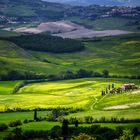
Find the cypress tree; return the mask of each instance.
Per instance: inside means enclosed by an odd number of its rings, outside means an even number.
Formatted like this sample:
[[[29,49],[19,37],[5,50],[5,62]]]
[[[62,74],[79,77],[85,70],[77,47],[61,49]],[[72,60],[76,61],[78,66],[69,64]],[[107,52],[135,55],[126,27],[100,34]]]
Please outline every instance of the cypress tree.
[[[77,119],[75,122],[75,127],[77,128],[79,123]]]
[[[68,134],[68,120],[64,119],[62,125],[62,132],[63,140],[67,140]]]
[[[34,112],[34,120],[37,120],[37,109],[35,109]]]

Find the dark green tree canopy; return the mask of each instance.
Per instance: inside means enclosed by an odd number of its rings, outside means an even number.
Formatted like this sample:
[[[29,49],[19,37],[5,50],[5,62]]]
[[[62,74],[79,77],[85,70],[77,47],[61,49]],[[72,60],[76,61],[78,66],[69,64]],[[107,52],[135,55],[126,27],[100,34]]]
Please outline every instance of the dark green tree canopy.
[[[47,52],[60,53],[66,53],[64,52],[68,53],[73,52],[80,51],[84,49],[84,44],[80,41],[72,39],[66,39],[59,37],[49,35],[39,34],[34,34],[32,35],[24,35],[16,37],[12,37],[7,40],[9,40],[13,42],[23,48],[28,50],[39,51]]]

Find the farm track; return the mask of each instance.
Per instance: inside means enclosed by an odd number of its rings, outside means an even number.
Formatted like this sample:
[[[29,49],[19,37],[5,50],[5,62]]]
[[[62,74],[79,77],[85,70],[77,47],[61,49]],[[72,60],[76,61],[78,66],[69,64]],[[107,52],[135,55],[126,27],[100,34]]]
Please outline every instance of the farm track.
[[[90,109],[93,110],[96,105],[97,104],[101,102],[108,94],[107,94],[100,99],[99,100],[95,97],[94,96],[95,102],[91,105]]]

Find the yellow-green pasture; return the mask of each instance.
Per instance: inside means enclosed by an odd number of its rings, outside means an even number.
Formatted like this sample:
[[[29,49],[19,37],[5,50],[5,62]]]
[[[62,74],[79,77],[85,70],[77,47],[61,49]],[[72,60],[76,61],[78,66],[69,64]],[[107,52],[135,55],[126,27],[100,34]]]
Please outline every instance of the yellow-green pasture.
[[[12,108],[30,109],[39,108],[37,107],[44,108],[54,108],[58,107],[67,108],[82,108],[86,111],[81,112],[81,116],[92,115],[92,116],[96,116],[98,118],[106,115],[110,117],[114,116],[118,116],[120,112],[122,117],[124,116],[127,118],[137,118],[140,113],[140,90],[132,91],[119,94],[108,94],[105,96],[101,96],[101,92],[107,88],[110,83],[110,85],[115,84],[115,87],[119,87],[124,83],[134,83],[138,85],[140,84],[140,80],[118,79],[112,79],[106,78],[108,79],[100,78],[85,78],[87,79],[66,80],[49,82],[37,83],[29,84],[22,88],[15,94],[11,94],[10,89],[8,94],[6,90],[2,92],[0,92],[0,110],[3,111],[7,108],[14,109]],[[1,91],[4,87],[0,86]],[[0,85],[4,84],[0,81]],[[7,85],[9,84],[5,84],[5,88],[5,90]],[[121,114],[124,110],[125,114]],[[79,113],[74,116],[79,116]],[[74,114],[70,114],[73,116]],[[133,112],[133,114],[130,113]]]

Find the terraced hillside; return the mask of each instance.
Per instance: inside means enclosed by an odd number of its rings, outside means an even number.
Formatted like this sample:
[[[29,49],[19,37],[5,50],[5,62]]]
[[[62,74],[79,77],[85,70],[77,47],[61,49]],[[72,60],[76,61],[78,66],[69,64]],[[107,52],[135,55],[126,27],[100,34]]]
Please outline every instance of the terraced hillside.
[[[140,46],[139,48],[140,42],[140,35],[138,34],[132,34],[130,35],[124,35],[113,37],[105,37],[94,39],[83,39],[83,41],[85,45],[85,50],[80,52],[72,53],[62,53],[60,54],[44,52],[39,52],[23,50],[14,44],[10,42],[1,40],[0,43],[0,64],[1,68],[0,71],[0,75],[5,74],[12,70],[15,70],[22,73],[26,71],[34,72],[34,73],[47,75],[50,74],[56,74],[69,70],[74,71],[74,72],[80,69],[92,70],[93,71],[101,72],[105,69],[108,69],[111,75],[120,75],[125,76],[125,75],[129,76],[133,75],[134,76],[138,76],[140,72]]]

